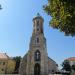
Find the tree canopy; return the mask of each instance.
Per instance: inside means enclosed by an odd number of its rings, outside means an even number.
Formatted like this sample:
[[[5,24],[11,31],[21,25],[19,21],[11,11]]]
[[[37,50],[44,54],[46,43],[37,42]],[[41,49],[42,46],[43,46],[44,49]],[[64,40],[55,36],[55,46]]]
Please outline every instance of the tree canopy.
[[[21,56],[15,56],[17,57],[13,57],[13,60],[16,62],[15,71],[14,73],[19,73],[19,68],[21,60]]]
[[[74,70],[75,72],[75,64],[72,65],[72,70]]]
[[[53,18],[52,19],[50,22],[50,26],[54,28],[61,30],[60,31],[65,33],[65,35],[70,36],[75,36],[75,0],[48,0],[48,4],[46,5],[44,5],[44,9],[48,15],[49,15]]]
[[[15,68],[16,64],[17,63],[13,60],[8,60],[8,63],[6,68],[6,72],[7,74],[11,74],[14,73]]]
[[[69,62],[70,61],[66,60],[62,63],[62,67],[64,67],[62,69],[66,71],[71,71],[71,67]]]

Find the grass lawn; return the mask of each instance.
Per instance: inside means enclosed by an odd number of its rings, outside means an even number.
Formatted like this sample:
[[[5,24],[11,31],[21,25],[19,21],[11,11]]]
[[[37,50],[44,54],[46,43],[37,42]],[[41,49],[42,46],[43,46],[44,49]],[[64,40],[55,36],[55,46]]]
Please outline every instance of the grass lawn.
[[[75,72],[74,72],[72,73],[71,74],[71,75],[75,75]]]

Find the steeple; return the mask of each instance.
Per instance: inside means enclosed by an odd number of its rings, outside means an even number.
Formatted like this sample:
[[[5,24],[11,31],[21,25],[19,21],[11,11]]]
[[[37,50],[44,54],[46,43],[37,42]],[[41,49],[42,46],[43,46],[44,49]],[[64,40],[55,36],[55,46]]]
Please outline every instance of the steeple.
[[[46,39],[44,35],[43,29],[43,25],[44,19],[39,15],[41,14],[37,13],[36,17],[33,18],[33,33],[30,40],[29,50],[27,54],[23,57],[20,68],[20,75],[49,75],[50,72],[53,72],[51,74],[54,72],[55,73],[57,69],[56,64],[53,60],[49,58],[47,52]]]
[[[37,17],[40,17],[40,15],[41,14],[37,13]]]
[[[33,35],[38,34],[43,34],[43,25],[44,19],[39,15],[41,14],[37,13],[36,17],[33,18]]]

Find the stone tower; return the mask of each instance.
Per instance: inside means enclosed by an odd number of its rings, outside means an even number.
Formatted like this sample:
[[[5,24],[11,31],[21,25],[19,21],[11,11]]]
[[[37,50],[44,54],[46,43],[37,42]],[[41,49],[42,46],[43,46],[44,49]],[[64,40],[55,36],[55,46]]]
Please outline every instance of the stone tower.
[[[33,31],[32,36],[30,42],[29,50],[27,54],[23,57],[20,67],[20,74],[23,75],[48,75],[49,73],[49,69],[50,71],[49,66],[49,62],[53,61],[55,65],[52,66],[56,66],[56,63],[51,59],[50,61],[50,58],[48,58],[47,50],[46,45],[46,38],[44,37],[43,24],[44,20],[39,14],[39,12],[36,17],[33,18]],[[51,66],[50,67],[52,70]]]
[[[31,42],[30,42],[30,50],[31,50],[31,53],[30,54],[33,54],[31,55],[33,57],[31,58],[32,59],[31,62],[32,62],[31,64],[32,64],[31,70],[33,70],[33,75],[45,75],[49,73],[47,71],[48,71],[48,64],[47,64],[48,63],[48,60],[47,59],[49,57],[47,56],[46,40],[44,36],[44,32],[43,32],[43,23],[44,21],[43,18],[38,13],[37,16],[35,18],[33,18],[33,33],[31,38]],[[34,67],[33,66],[34,66]],[[32,67],[33,67],[33,68]],[[37,70],[38,69],[38,70]],[[38,74],[39,73],[39,74]]]

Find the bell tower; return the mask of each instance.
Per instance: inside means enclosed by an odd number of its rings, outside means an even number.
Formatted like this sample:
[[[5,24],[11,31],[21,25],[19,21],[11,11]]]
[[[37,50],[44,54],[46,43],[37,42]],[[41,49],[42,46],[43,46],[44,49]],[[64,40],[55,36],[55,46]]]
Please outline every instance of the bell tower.
[[[36,17],[33,18],[33,29],[32,36],[30,42],[30,47],[29,45],[30,49],[28,50],[33,50],[33,47],[35,50],[35,48],[39,49],[39,51],[43,51],[40,49],[38,48],[41,48],[42,46],[43,50],[44,51],[45,51],[47,55],[46,41],[46,38],[44,36],[43,26],[44,20],[40,15],[41,14],[37,13]]]
[[[34,19],[33,17],[33,35],[42,34],[43,34],[43,24],[44,20],[40,15],[38,12],[37,15]]]
[[[43,22],[44,24],[44,19],[41,17],[39,13],[38,13],[36,17],[33,18],[33,30],[32,35],[30,39],[29,49],[27,53],[27,55],[26,53],[22,60],[20,66],[20,70],[19,68],[20,72],[19,70],[20,75],[49,75],[49,72],[56,71],[56,67],[57,69],[56,64],[52,59],[51,59],[48,57],[46,43],[46,39],[44,35],[43,24],[44,26]]]
[[[32,72],[32,71],[34,72],[29,74],[36,75],[47,75],[48,73],[48,64],[45,63],[48,63],[48,57],[46,45],[46,38],[44,36],[43,26],[44,20],[40,15],[41,14],[37,13],[37,16],[33,18],[33,30],[30,42],[30,47],[29,45],[30,48],[29,49],[31,58],[31,60],[30,57],[27,59],[30,59],[31,61],[31,65],[32,67],[30,68],[30,72]],[[33,66],[34,66],[35,67],[33,67]]]

